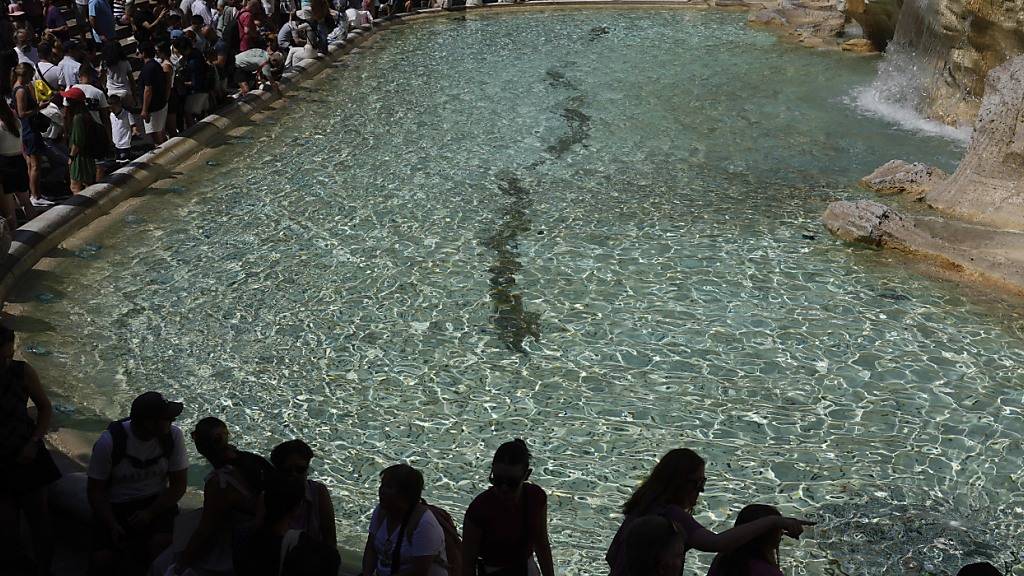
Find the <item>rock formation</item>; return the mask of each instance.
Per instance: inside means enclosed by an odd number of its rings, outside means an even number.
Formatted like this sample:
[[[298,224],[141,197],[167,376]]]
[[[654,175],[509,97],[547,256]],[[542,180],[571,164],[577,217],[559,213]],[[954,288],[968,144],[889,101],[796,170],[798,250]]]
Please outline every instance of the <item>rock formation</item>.
[[[870,41],[878,51],[884,50],[889,42],[894,36],[900,12],[903,4],[903,0],[847,0],[846,7],[846,13],[862,27],[865,38]]]
[[[830,4],[817,5],[806,3],[799,3],[791,5],[782,5],[778,7],[753,11],[747,16],[750,24],[775,28],[785,31],[793,40],[810,47],[823,47],[828,44],[822,40],[830,40],[833,47],[837,44],[835,39],[843,32],[847,16]]]
[[[843,240],[850,242],[857,242],[879,247],[893,244],[895,242],[902,244],[900,238],[904,237],[912,226],[903,216],[888,206],[872,201],[840,201],[829,204],[822,218],[822,222],[829,231]]]
[[[882,195],[904,194],[913,200],[920,200],[948,176],[945,172],[922,163],[911,163],[901,160],[893,160],[880,167],[860,181],[862,185]]]
[[[953,175],[926,195],[925,199],[929,205],[963,219],[1002,228],[1024,231],[1024,117],[1024,55],[1006,63],[990,72],[986,86],[986,93],[967,152]]]

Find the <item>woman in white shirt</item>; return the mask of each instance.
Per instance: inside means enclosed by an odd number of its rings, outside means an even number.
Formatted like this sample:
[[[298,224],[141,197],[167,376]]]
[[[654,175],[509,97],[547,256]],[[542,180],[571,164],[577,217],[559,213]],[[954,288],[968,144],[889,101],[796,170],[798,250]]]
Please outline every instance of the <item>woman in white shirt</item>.
[[[380,475],[379,502],[372,516],[362,562],[362,576],[393,576],[399,574],[411,576],[448,576],[444,532],[436,518],[421,500],[424,483],[422,474],[409,465],[399,464],[385,469]]]

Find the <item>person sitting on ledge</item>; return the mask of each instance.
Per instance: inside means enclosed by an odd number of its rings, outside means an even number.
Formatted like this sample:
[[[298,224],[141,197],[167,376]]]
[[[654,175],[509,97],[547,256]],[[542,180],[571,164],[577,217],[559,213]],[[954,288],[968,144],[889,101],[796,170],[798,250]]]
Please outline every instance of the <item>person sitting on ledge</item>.
[[[778,549],[781,543],[783,531],[780,527],[774,530],[766,532],[729,552],[720,553],[715,557],[707,576],[783,576],[780,566]],[[738,515],[735,523],[737,527],[762,518],[777,518],[782,516],[773,506],[754,504],[743,508]]]
[[[632,523],[626,535],[625,546],[626,563],[630,576],[679,576],[682,572],[685,554],[686,536],[684,531],[665,516],[650,515],[640,518]]]
[[[691,450],[683,448],[669,451],[657,464],[648,479],[642,482],[622,508],[625,518],[614,538],[606,556],[611,576],[623,576],[627,575],[626,556],[623,552],[625,534],[630,524],[639,517],[653,514],[666,516],[686,531],[687,549],[692,548],[707,552],[728,552],[762,535],[780,529],[793,538],[798,538],[805,526],[814,523],[798,519],[776,516],[759,519],[717,534],[702,527],[691,515],[706,482],[704,460]]]
[[[93,448],[88,470],[87,496],[97,525],[90,573],[98,575],[118,574],[126,576],[143,573],[155,557],[170,544],[179,501],[185,493],[188,465],[182,431],[172,423],[182,412],[183,404],[168,401],[158,392],[146,392],[133,400],[129,418],[113,422],[100,436]]]
[[[0,466],[4,472],[0,476],[0,550],[3,566],[8,569],[18,564],[21,556],[19,508],[24,512],[32,538],[35,572],[41,576],[50,574],[52,552],[46,487],[62,476],[43,442],[53,413],[52,406],[35,370],[27,362],[14,360],[15,333],[7,327],[0,326],[0,431]],[[36,417],[32,419],[27,408],[29,398],[36,407]]]
[[[434,513],[428,511],[422,500],[424,481],[421,472],[406,464],[398,464],[385,469],[380,473],[379,502],[372,514],[362,561],[362,576],[448,576],[445,532]]]
[[[247,536],[238,541],[234,550],[234,560],[235,574],[247,576],[337,576],[340,560],[337,549],[314,541],[304,532],[288,528],[298,510],[305,494],[305,484],[297,479],[284,477],[279,474],[272,474],[264,490],[264,513],[262,523]]]
[[[272,465],[282,475],[302,482],[305,487],[305,493],[298,512],[292,519],[291,529],[303,530],[311,539],[334,547],[337,543],[334,509],[328,488],[321,482],[308,478],[310,463],[314,455],[312,450],[303,440],[295,439],[280,444],[273,449],[270,457]]]
[[[463,529],[463,576],[516,575],[534,575],[555,576],[547,525],[547,497],[545,491],[535,484],[527,482],[532,472],[528,447],[522,439],[516,439],[500,445],[493,457],[489,479],[492,486],[474,499],[466,511]]]
[[[1003,576],[1002,573],[989,562],[978,562],[963,566],[958,572],[956,576]]]
[[[216,417],[205,417],[197,423],[191,436],[198,452],[206,458],[213,467],[213,471],[206,477],[203,493],[203,508],[191,514],[199,514],[198,525],[188,538],[180,542],[177,538],[181,530],[176,528],[176,541],[153,563],[149,573],[154,576],[164,576],[173,564],[173,574],[188,574],[192,576],[208,576],[234,574],[233,549],[236,538],[254,529],[262,512],[260,500],[264,487],[274,473],[272,466],[260,455],[240,450],[229,443],[230,435],[226,424]],[[186,514],[179,522],[189,519]]]

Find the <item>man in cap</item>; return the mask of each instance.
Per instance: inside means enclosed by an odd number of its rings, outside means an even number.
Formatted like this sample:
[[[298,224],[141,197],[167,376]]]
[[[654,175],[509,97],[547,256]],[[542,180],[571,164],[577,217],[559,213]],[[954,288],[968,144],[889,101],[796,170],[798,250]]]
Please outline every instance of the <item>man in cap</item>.
[[[92,562],[92,574],[141,574],[157,555],[170,544],[178,503],[186,489],[188,462],[182,431],[171,423],[182,413],[182,403],[168,401],[158,392],[146,392],[133,401],[129,418],[111,423],[94,445],[88,471],[88,499],[98,526]]]

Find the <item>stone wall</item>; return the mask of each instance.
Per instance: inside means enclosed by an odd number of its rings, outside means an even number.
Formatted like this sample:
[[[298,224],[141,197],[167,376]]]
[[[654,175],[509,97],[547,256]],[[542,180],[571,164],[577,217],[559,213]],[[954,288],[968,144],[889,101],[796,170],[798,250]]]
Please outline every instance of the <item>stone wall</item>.
[[[956,172],[925,195],[925,201],[933,207],[966,220],[1006,229],[1024,231],[1024,56],[1019,56],[992,70],[986,83],[986,92],[969,147]]]

